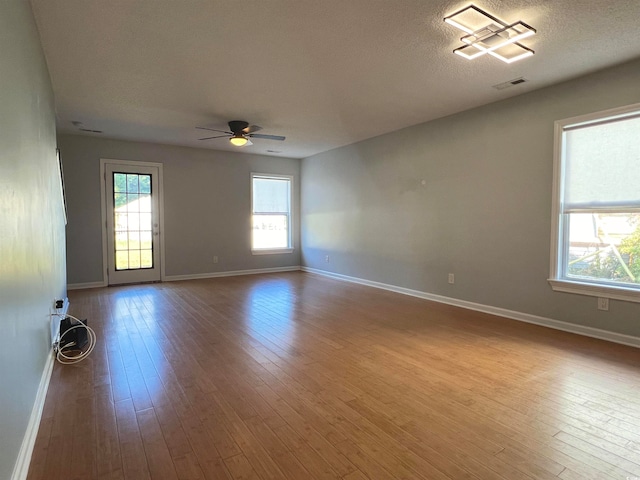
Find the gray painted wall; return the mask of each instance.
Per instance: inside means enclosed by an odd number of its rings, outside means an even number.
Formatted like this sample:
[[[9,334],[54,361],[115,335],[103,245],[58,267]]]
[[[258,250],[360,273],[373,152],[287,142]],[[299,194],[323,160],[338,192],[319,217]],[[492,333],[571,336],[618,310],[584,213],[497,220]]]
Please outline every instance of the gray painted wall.
[[[310,157],[302,161],[302,205],[301,209],[303,260],[305,266],[440,295],[640,337],[640,304],[611,301],[609,313],[596,310],[596,298],[553,292],[547,281],[549,277],[554,120],[640,102],[640,60],[575,80]],[[447,284],[447,273],[455,273],[455,285]]]
[[[50,348],[49,314],[53,306],[54,299],[66,297],[65,276],[65,230],[59,176],[56,156],[55,122],[52,90],[37,31],[28,2],[21,0],[0,1],[0,103],[2,110],[0,121],[0,328],[3,346],[0,350],[0,479],[10,479],[22,443]]]
[[[299,217],[296,211],[293,219],[294,233],[294,254],[252,255],[250,247],[250,172],[294,175],[294,203],[299,206],[299,160],[230,152],[106,139],[79,135],[60,135],[58,139],[65,172],[69,216],[67,246],[68,284],[99,282],[103,280],[100,180],[100,158],[154,162],[163,163],[164,191],[166,275],[188,275],[300,265]],[[219,263],[213,264],[213,255],[219,256]]]

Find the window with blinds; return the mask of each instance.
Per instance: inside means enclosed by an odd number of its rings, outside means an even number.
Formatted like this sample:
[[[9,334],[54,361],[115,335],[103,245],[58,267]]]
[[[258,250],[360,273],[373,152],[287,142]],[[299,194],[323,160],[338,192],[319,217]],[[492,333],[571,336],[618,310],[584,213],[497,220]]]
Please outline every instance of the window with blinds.
[[[554,213],[554,244],[552,264],[552,280],[587,285],[587,291],[573,292],[640,301],[640,260],[640,104],[587,116],[556,122],[556,159]],[[607,289],[617,289],[616,296],[607,295]],[[589,289],[589,285],[599,287]]]
[[[252,174],[252,249],[254,253],[279,253],[292,250],[291,229],[291,193],[292,177],[288,176],[256,174]]]

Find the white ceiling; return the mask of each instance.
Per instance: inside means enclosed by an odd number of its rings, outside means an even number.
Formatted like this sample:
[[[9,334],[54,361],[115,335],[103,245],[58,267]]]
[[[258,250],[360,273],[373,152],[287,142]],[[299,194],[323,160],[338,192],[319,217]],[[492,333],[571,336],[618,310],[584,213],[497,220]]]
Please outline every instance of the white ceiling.
[[[444,22],[442,17],[468,5],[469,1],[416,0],[31,0],[52,80],[55,95],[59,133],[82,133],[71,122],[82,122],[82,128],[102,130],[105,137],[228,150],[236,149],[224,138],[198,142],[203,135],[196,125],[227,130],[226,121],[239,119],[264,127],[260,133],[287,136],[286,141],[256,140],[244,152],[300,158],[553,84],[583,74],[640,57],[640,0],[480,0],[474,3],[507,22],[523,21],[537,29],[538,34],[522,42],[537,52],[533,57],[509,65],[489,56],[469,61],[453,54],[462,33]],[[529,82],[498,91],[491,86],[522,76]]]

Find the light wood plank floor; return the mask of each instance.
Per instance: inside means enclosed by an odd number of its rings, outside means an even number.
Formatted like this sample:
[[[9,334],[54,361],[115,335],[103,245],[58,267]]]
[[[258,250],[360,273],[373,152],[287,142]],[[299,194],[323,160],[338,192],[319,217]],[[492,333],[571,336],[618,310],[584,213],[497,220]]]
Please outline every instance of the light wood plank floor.
[[[343,479],[348,480],[445,479],[616,479],[640,476],[640,350],[617,345],[300,272],[121,287],[70,292],[71,314],[88,319],[98,336],[98,346],[90,358],[74,366],[55,365],[28,479],[236,479]]]

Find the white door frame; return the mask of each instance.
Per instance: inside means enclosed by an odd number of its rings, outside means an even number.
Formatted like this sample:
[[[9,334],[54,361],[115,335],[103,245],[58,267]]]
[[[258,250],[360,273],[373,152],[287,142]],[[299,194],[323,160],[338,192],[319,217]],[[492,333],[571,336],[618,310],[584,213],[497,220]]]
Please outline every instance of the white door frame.
[[[158,168],[158,183],[159,187],[158,198],[158,203],[159,209],[158,213],[159,231],[160,255],[160,280],[165,281],[165,252],[164,229],[164,207],[163,184],[163,164],[155,162],[146,162],[100,158],[100,180],[101,202],[101,211],[103,267],[103,285],[108,286],[108,277],[107,218],[106,191],[106,164],[146,167],[154,167]]]

